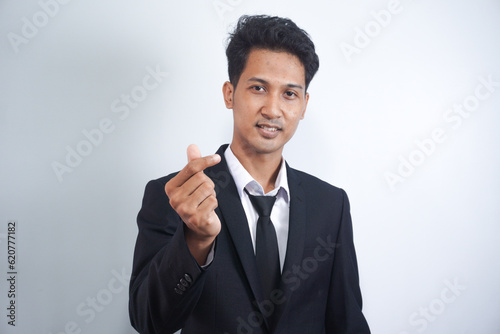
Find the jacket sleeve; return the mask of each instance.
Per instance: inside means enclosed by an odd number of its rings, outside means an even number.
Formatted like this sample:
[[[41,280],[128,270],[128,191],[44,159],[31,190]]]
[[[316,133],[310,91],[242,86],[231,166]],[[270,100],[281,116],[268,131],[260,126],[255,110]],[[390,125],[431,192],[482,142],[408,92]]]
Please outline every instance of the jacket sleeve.
[[[353,232],[350,211],[349,201],[346,193],[342,189],[343,203],[341,218],[338,235],[336,243],[336,248],[331,277],[325,327],[326,327],[326,333],[369,334],[370,330],[366,320],[362,312],[362,299],[359,284],[359,278],[355,250],[353,240]]]
[[[135,248],[132,273],[129,290],[129,313],[132,326],[141,334],[172,333],[183,327],[187,318],[195,307],[201,294],[204,283],[205,270],[200,267],[189,251],[184,236],[184,224],[181,219],[169,204],[169,200],[163,189],[168,178],[150,181],[146,187],[141,210],[137,216],[138,234]]]

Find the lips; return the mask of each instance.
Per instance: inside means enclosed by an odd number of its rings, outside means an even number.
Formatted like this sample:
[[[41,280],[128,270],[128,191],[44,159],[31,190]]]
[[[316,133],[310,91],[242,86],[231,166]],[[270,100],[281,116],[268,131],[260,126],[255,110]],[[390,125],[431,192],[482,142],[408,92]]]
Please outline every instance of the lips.
[[[263,125],[256,125],[259,127],[263,129],[268,131],[272,131],[272,132],[280,130],[278,127],[275,127]]]
[[[263,137],[268,139],[272,139],[278,136],[279,132],[282,131],[281,127],[280,127],[276,125],[265,123],[258,123],[256,126],[259,132]]]

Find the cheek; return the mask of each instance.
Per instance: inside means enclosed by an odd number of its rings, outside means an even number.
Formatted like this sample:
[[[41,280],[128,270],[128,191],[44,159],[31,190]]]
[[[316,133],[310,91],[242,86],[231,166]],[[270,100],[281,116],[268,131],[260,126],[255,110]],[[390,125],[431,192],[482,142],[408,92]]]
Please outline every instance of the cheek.
[[[240,129],[240,131],[244,131],[253,127],[253,122],[251,118],[247,112],[243,112],[242,110],[238,110],[236,113],[233,109],[233,116],[234,122],[236,127]]]
[[[287,133],[287,137],[291,137],[295,132],[300,122],[301,116],[300,118],[300,114],[297,115],[287,120],[287,127],[286,131]]]
[[[301,111],[297,111],[289,114],[287,118],[287,123],[288,123],[290,127],[296,128],[298,125],[302,117],[302,115]]]

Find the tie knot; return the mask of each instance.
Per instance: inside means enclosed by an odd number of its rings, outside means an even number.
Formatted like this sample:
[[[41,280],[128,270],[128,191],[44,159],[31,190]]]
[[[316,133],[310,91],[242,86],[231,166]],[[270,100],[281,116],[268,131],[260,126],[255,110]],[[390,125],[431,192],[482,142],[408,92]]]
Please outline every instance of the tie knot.
[[[252,204],[259,215],[261,217],[270,217],[271,212],[275,201],[276,200],[276,196],[257,196],[249,194],[249,193],[246,188],[245,191],[248,195]]]

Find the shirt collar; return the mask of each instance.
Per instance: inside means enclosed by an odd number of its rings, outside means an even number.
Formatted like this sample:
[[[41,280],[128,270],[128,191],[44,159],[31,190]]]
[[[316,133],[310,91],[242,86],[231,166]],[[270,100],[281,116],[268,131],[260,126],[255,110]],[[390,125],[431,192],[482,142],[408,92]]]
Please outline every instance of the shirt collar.
[[[229,170],[235,182],[238,193],[241,199],[245,187],[252,195],[264,195],[264,190],[260,184],[256,181],[253,178],[243,166],[236,157],[229,146],[226,150],[224,154]],[[289,192],[285,159],[282,158],[281,166],[275,182],[275,188],[266,194],[265,195],[273,196],[278,194],[278,197],[283,197],[287,203],[288,202]]]

